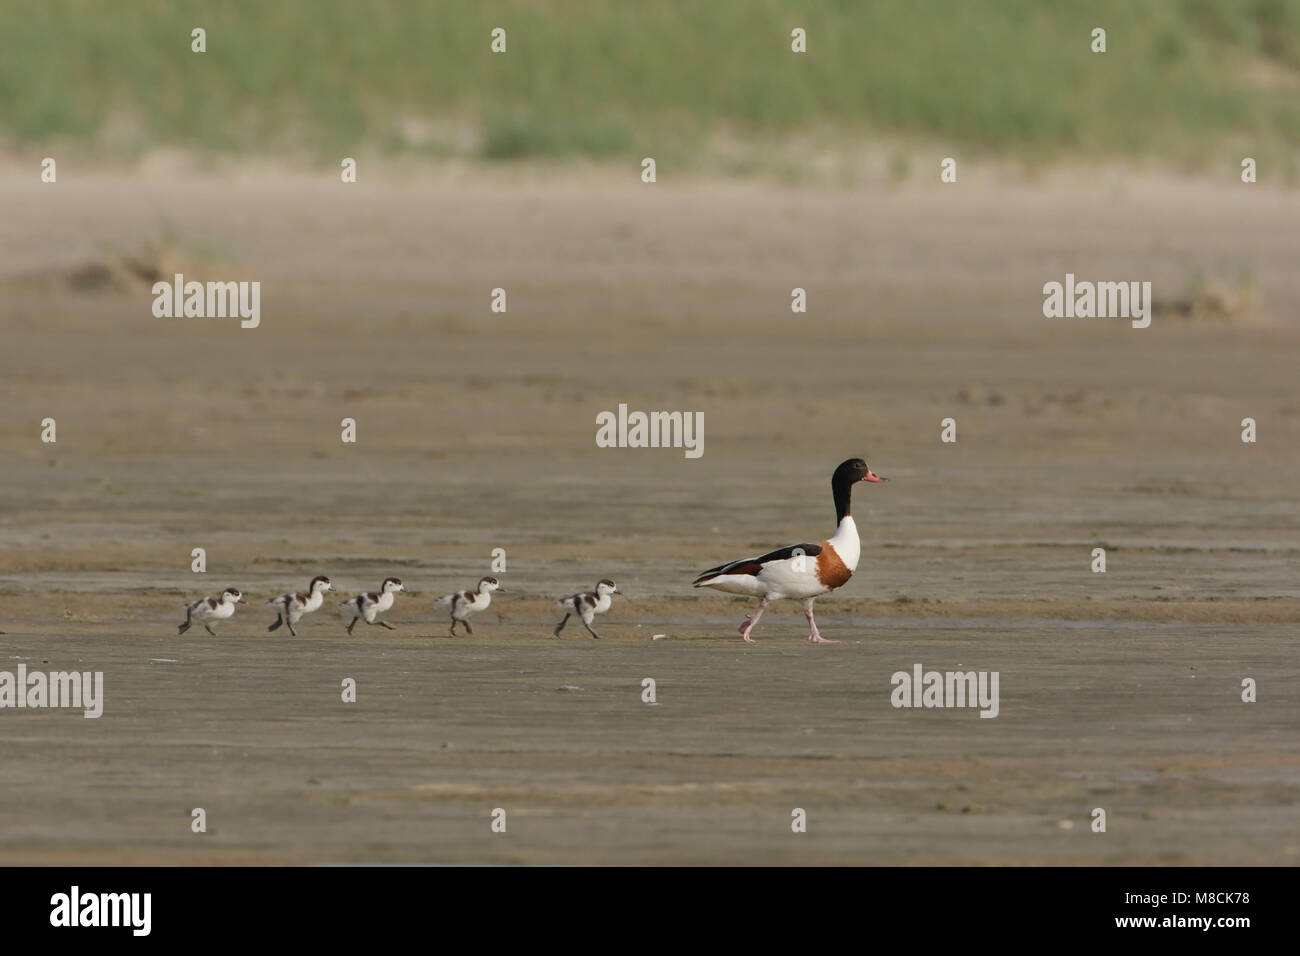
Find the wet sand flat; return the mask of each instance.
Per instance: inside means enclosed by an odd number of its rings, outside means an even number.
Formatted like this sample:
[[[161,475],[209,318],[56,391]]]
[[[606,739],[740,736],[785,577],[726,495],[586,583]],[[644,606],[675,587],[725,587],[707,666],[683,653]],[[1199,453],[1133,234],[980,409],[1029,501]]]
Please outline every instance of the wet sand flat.
[[[10,645],[51,668],[93,665],[105,669],[107,711],[98,721],[67,712],[7,714],[6,862],[324,862],[333,861],[691,863],[1293,863],[1295,798],[1300,762],[1294,750],[1296,660],[1293,628],[1160,625],[1128,630],[1047,623],[896,627],[891,622],[835,627],[844,645],[807,646],[795,617],[781,616],[756,648],[722,641],[715,629],[672,627],[663,641],[611,618],[604,642],[569,636],[557,642],[520,626],[481,627],[491,638],[462,640],[368,633],[358,641],[318,634],[270,643],[261,637],[171,641],[127,634]],[[981,720],[976,711],[893,709],[889,674],[918,662],[935,668],[988,667],[1002,672],[999,717]],[[1243,659],[1277,702],[1249,708],[1236,700]],[[208,833],[191,834],[189,811],[199,805],[207,811]],[[358,681],[358,702],[342,704],[338,688],[345,675]],[[1108,833],[1089,832],[1093,807],[1108,811]],[[491,833],[491,814],[499,806],[507,812],[507,833]],[[807,833],[789,830],[794,807],[808,812]],[[641,701],[645,677],[656,679],[656,707]]]
[[[173,863],[380,861],[575,863],[1291,863],[1297,854],[1300,401],[1295,388],[1300,197],[1163,180],[1137,187],[984,186],[941,198],[921,188],[843,191],[706,183],[641,190],[608,181],[492,176],[373,184],[350,193],[313,178],[93,173],[84,182],[62,173],[56,196],[0,174],[0,300],[7,348],[0,351],[0,669],[103,670],[106,714],[1,710],[0,863]],[[688,586],[699,569],[832,532],[830,469],[859,454],[892,482],[854,492],[865,552],[852,582],[817,606],[822,632],[845,643],[812,648],[795,605],[770,610],[747,648],[735,633],[749,603]],[[394,633],[361,627],[352,639],[329,611],[269,636],[265,599],[328,573],[346,597],[400,575]],[[1144,331],[1119,321],[1043,319],[1041,285],[1065,275],[1149,279],[1169,307]],[[261,327],[220,320],[155,319],[143,270],[263,283]],[[891,673],[924,668],[1001,673],[1000,715],[890,707]],[[703,411],[705,452],[595,448],[595,416],[618,407]],[[507,553],[503,593],[468,638],[448,639],[433,600],[488,573],[493,548]],[[550,601],[608,575],[625,591],[592,639],[572,627],[556,642]],[[1248,275],[1246,305],[1198,322],[1177,317],[1194,277]],[[233,584],[250,597],[231,622],[175,638],[181,602]],[[809,289],[810,314],[789,313],[793,286]],[[488,312],[492,288],[508,289],[509,312]],[[192,808],[207,809],[209,833],[189,832]],[[1092,808],[1108,810],[1108,833],[1089,832]],[[44,417],[58,420],[57,444],[39,442]],[[340,442],[342,418],[357,420],[358,444]],[[190,572],[192,548],[207,549],[208,573]],[[1258,421],[1259,442],[1240,442],[1242,418]],[[358,680],[357,704],[338,699],[343,678]],[[657,681],[658,707],[641,702],[643,678]],[[958,442],[939,442],[943,418],[957,419]],[[790,832],[793,808],[808,811],[808,833]],[[1258,703],[1240,701],[1244,677],[1259,682]],[[494,807],[508,812],[508,833],[490,832]],[[1106,574],[1089,570],[1095,547],[1107,550]]]

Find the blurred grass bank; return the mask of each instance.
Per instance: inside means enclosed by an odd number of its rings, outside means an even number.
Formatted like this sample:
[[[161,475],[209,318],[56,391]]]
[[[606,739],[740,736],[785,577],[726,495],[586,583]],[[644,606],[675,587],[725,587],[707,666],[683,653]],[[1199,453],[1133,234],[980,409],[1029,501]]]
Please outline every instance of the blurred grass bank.
[[[0,6],[0,147],[24,152],[73,141],[109,158],[128,158],[164,146],[214,154],[405,155],[506,161],[522,158],[637,160],[643,156],[734,173],[779,166],[787,152],[925,144],[1035,164],[1117,157],[1189,168],[1228,168],[1248,154],[1295,177],[1300,131],[1300,0],[1091,0],[1087,3],[1034,0],[660,0],[650,3],[627,0],[274,0],[10,0]],[[791,53],[791,30],[807,30],[807,54]],[[506,53],[490,52],[491,30],[506,29]],[[206,30],[206,53],[191,52],[191,30]],[[1092,53],[1091,31],[1105,28],[1107,52]]]

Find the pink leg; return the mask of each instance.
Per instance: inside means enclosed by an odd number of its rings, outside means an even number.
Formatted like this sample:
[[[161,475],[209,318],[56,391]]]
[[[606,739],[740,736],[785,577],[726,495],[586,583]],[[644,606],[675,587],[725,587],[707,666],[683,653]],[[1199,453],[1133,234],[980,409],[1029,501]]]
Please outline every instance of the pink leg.
[[[808,640],[813,643],[822,644],[828,644],[839,643],[839,641],[826,639],[821,636],[817,628],[814,617],[812,601],[805,603],[804,612],[806,617],[810,625],[810,634]]]
[[[769,603],[769,599],[765,597],[755,612],[747,616],[746,621],[740,626],[739,631],[742,638],[748,643],[757,643],[749,637],[750,633],[758,622]]]

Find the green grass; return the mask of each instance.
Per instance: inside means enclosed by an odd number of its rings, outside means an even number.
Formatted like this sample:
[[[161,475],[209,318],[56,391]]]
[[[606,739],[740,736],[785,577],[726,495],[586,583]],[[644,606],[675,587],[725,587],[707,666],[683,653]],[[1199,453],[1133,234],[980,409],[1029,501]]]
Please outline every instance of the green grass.
[[[501,161],[537,155],[693,161],[721,134],[761,146],[798,133],[839,142],[917,141],[1034,161],[1112,156],[1152,157],[1176,164],[1226,163],[1246,150],[1260,158],[1295,153],[1300,129],[1300,0],[761,0],[208,0],[12,0],[0,6],[0,141],[24,150],[71,140],[103,152],[129,155],[158,145],[236,152],[309,151],[323,158],[371,152],[476,155]],[[489,53],[489,32],[496,25],[508,29],[508,53]],[[1108,30],[1108,53],[1091,54],[1088,34],[1095,25]],[[808,30],[808,54],[789,52],[792,27]],[[206,28],[208,53],[190,53],[192,27]]]

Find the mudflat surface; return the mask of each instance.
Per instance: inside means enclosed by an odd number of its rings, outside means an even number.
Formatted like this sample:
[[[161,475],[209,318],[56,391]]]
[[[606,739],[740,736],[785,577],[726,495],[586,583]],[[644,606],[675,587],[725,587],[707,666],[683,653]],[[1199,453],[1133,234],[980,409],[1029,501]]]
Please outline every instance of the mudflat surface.
[[[1294,729],[1295,641],[1267,628],[971,623],[913,625],[834,618],[844,645],[806,646],[788,617],[756,648],[724,640],[727,627],[662,625],[672,636],[651,642],[645,628],[609,622],[622,639],[552,641],[518,625],[480,628],[482,639],[305,637],[295,643],[236,636],[188,643],[126,635],[9,644],[10,649],[63,668],[93,664],[105,671],[107,713],[96,721],[66,711],[6,713],[6,861],[16,862],[492,861],[496,862],[1165,863],[1294,862],[1296,762]],[[890,674],[917,661],[929,666],[1000,670],[1000,716],[982,720],[974,710],[896,710],[889,705]],[[1283,701],[1250,706],[1238,702],[1238,674],[1257,673]],[[191,808],[206,809],[209,831],[189,833]],[[1108,810],[1108,833],[1089,832],[1094,807]],[[339,701],[343,677],[358,681],[357,703]],[[807,811],[807,833],[790,832],[793,808]],[[507,812],[507,833],[490,832],[491,812]],[[656,680],[656,706],[641,701],[645,677]]]
[[[841,192],[748,186],[469,176],[341,187],[328,174],[214,176],[174,169],[70,176],[51,187],[0,174],[0,300],[7,348],[0,350],[0,669],[103,670],[106,712],[1,710],[0,862],[415,862],[1290,863],[1299,848],[1300,402],[1295,388],[1300,200],[1295,194],[1171,181]],[[749,603],[688,586],[699,569],[832,532],[829,471],[858,454],[893,481],[854,492],[864,556],[850,584],[817,604],[820,628],[841,645],[810,647],[796,605],[770,610],[747,648],[735,633]],[[264,600],[327,573],[346,596],[402,576],[391,632],[361,626],[351,639],[329,610],[270,635]],[[1166,307],[1144,331],[1120,321],[1043,319],[1041,286],[1065,275],[1151,280]],[[262,324],[152,317],[149,273],[262,282]],[[595,415],[619,407],[704,412],[704,454],[595,447]],[[1000,672],[1000,711],[893,709],[890,675],[923,668]],[[448,638],[433,600],[486,574],[494,547],[507,553],[503,593],[467,637]],[[610,576],[626,593],[599,622],[600,642],[571,627],[555,641],[550,600]],[[181,603],[233,584],[250,597],[231,622],[175,637]],[[1243,302],[1200,322],[1179,317],[1193,277],[1248,276]],[[789,313],[792,287],[808,289],[810,314]],[[487,311],[492,288],[507,288],[509,312]],[[341,418],[357,419],[358,444],[340,442]],[[189,571],[193,547],[207,549],[208,574]],[[1240,442],[1242,418],[1257,419],[1259,442]],[[58,420],[57,444],[39,442],[45,416]],[[207,810],[208,833],[190,833],[192,808]],[[957,444],[939,442],[944,417],[957,419]],[[1259,702],[1241,703],[1242,678],[1258,681]],[[1089,831],[1093,808],[1108,810],[1107,833]],[[1107,548],[1107,573],[1090,572],[1093,548]],[[808,811],[807,833],[790,832],[793,808]],[[358,681],[357,703],[339,700],[346,677]],[[507,833],[490,832],[495,807],[507,811]],[[656,680],[657,706],[641,701],[645,677]]]

